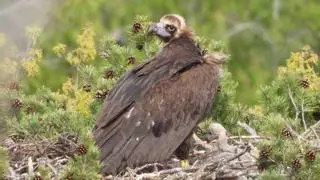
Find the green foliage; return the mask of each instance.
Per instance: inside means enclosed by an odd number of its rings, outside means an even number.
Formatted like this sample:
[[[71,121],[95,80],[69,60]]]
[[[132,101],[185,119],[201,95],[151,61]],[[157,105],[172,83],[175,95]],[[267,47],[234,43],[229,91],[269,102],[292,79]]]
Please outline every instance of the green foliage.
[[[31,138],[36,139],[56,139],[60,134],[69,133],[78,133],[80,142],[85,146],[87,152],[83,155],[74,157],[69,163],[63,175],[64,176],[71,175],[77,179],[98,179],[98,175],[100,167],[98,156],[98,151],[90,134],[94,123],[95,115],[91,113],[91,107],[95,95],[85,91],[78,85],[89,76],[97,79],[97,73],[93,68],[88,65],[88,61],[95,59],[95,53],[96,49],[90,37],[94,35],[87,32],[91,31],[90,27],[85,27],[79,37],[83,42],[79,43],[79,47],[74,51],[70,50],[71,54],[76,51],[75,55],[79,59],[79,63],[72,63],[77,71],[76,77],[68,79],[62,86],[61,90],[55,91],[45,86],[38,87],[35,93],[30,94],[28,81],[31,81],[38,76],[40,72],[34,69],[23,65],[34,60],[31,58],[24,62],[20,67],[26,75],[33,74],[30,76],[24,76],[21,81],[19,90],[1,91],[6,98],[10,99],[9,103],[11,104],[9,116],[6,120],[11,134],[17,134],[22,136],[27,139]],[[28,53],[34,52],[39,49],[35,47],[36,43],[32,43],[34,44],[28,49]],[[39,172],[44,178],[47,173],[45,168],[40,168]],[[35,61],[35,66],[42,62]],[[69,59],[65,57],[66,62]],[[86,35],[85,39],[81,38]]]
[[[267,112],[275,112],[280,114],[285,117],[291,117],[297,120],[299,116],[303,115],[309,125],[314,123],[308,113],[316,111],[319,105],[319,93],[320,87],[319,80],[320,80],[318,71],[320,64],[317,55],[312,52],[309,47],[304,47],[301,51],[296,53],[292,53],[291,57],[287,60],[288,62],[287,67],[280,67],[278,71],[278,75],[276,79],[268,86],[262,88],[259,92],[261,99],[261,104],[263,109]]]
[[[232,78],[232,77],[231,73],[226,70],[228,69],[224,69],[222,75],[220,79],[220,89],[213,105],[212,119],[223,124],[226,127],[231,127],[229,128],[235,127],[238,120],[237,117],[238,117],[236,112],[240,110],[238,105],[235,100],[237,83]],[[232,115],[225,113],[226,111],[230,112],[234,112]]]
[[[76,36],[80,31],[88,22],[92,22],[99,38],[103,34],[108,34],[122,41],[127,44],[130,35],[123,33],[123,28],[128,24],[132,24],[134,17],[138,14],[149,15],[154,21],[163,15],[169,13],[176,13],[180,14],[186,18],[188,24],[198,33],[209,39],[221,40],[225,43],[227,52],[232,53],[233,60],[228,65],[229,70],[234,75],[234,79],[239,82],[237,89],[236,99],[246,103],[252,104],[256,102],[258,96],[255,92],[262,85],[271,81],[274,77],[277,66],[284,63],[285,58],[289,56],[290,52],[295,51],[305,44],[309,44],[318,52],[320,48],[319,42],[320,37],[318,32],[320,28],[319,12],[320,6],[317,0],[310,0],[306,2],[299,0],[293,0],[288,3],[283,1],[273,0],[262,0],[258,1],[254,0],[249,0],[244,3],[241,1],[227,1],[219,0],[198,2],[200,1],[192,0],[187,2],[183,0],[166,1],[158,0],[149,1],[145,0],[120,0],[113,2],[102,0],[89,1],[81,0],[67,0],[57,4],[57,5],[51,13],[51,22],[46,26],[45,33],[41,38],[41,46],[43,47],[45,54],[50,54],[50,48],[58,43],[69,44],[76,47]],[[59,68],[66,65],[63,60],[58,62],[53,58],[48,58],[44,68],[47,80],[46,83],[52,87],[56,88],[63,78],[57,78],[53,79],[51,71],[55,71],[59,69],[66,69],[59,74],[66,75],[67,68]],[[56,79],[61,80],[55,83]]]
[[[208,119],[205,124],[209,124],[212,120],[223,124],[232,134],[247,134],[248,129],[242,127],[239,129],[238,122],[245,123],[256,131],[257,134],[263,137],[269,137],[260,141],[257,145],[261,153],[265,153],[264,157],[260,154],[259,162],[262,169],[266,170],[260,176],[261,179],[270,179],[277,178],[282,179],[286,178],[277,171],[281,169],[283,174],[294,176],[303,179],[320,179],[319,175],[316,174],[319,160],[313,161],[305,158],[307,153],[314,151],[307,140],[302,138],[299,134],[303,133],[307,128],[315,123],[319,120],[317,116],[312,114],[319,112],[320,100],[320,81],[319,60],[316,54],[308,47],[304,47],[299,51],[291,54],[287,62],[286,66],[279,67],[277,76],[271,84],[266,86],[262,86],[258,93],[260,99],[259,104],[252,107],[237,103],[235,99],[236,93],[237,82],[232,79],[231,73],[225,70],[220,80],[221,91],[217,95],[213,108],[212,114]],[[293,165],[296,160],[302,166],[294,170]]]
[[[98,149],[97,147],[92,145],[91,139],[89,133],[92,133],[89,131],[86,132],[88,133],[82,132],[83,135],[81,139],[82,142],[86,142],[83,146],[88,147],[87,149],[88,153],[84,156],[78,156],[74,158],[70,161],[69,160],[68,165],[64,171],[61,178],[71,177],[73,179],[79,179],[83,180],[90,179],[100,179],[98,174],[101,166],[100,163],[98,155],[99,154]]]
[[[46,180],[49,179],[50,179],[50,168],[42,165],[39,165],[37,169],[36,168],[36,172],[35,174],[37,175],[41,177],[41,178]],[[34,176],[33,178],[35,178],[35,175]]]
[[[296,177],[298,178],[296,179],[306,179],[307,176],[310,179],[315,180],[319,179],[320,167],[320,160],[318,157],[315,162],[311,162],[311,163],[309,162],[305,163],[305,164],[302,168],[299,173]]]
[[[316,174],[319,160],[314,161],[306,158],[307,153],[314,151],[307,140],[303,139],[298,135],[304,132],[307,128],[318,120],[316,116],[312,116],[312,112],[318,112],[319,104],[320,87],[319,82],[320,75],[318,69],[319,65],[319,60],[316,54],[308,47],[305,47],[298,52],[293,53],[287,61],[287,65],[283,67],[279,67],[277,78],[269,86],[263,87],[259,92],[261,99],[261,107],[264,111],[263,118],[254,120],[252,124],[259,134],[270,138],[259,142],[260,150],[267,151],[269,155],[268,159],[273,161],[269,167],[263,168],[276,169],[283,168],[289,174],[298,178],[305,179],[320,179],[319,174]],[[296,160],[302,166],[295,170],[293,164]],[[261,177],[270,176],[271,178],[273,172],[262,175]]]
[[[0,115],[5,118],[1,118],[0,119],[0,142],[2,142],[2,139],[6,133],[6,129],[7,125],[6,118],[5,120],[6,110],[8,109],[7,106],[7,100],[1,92],[0,94]]]
[[[0,166],[0,178],[1,180],[8,171],[9,169],[9,159],[8,154],[6,150],[4,148],[0,147],[0,163],[1,161]]]
[[[260,176],[260,179],[263,180],[285,180],[288,178],[280,173],[282,172],[272,171],[265,171],[267,172],[263,172]]]

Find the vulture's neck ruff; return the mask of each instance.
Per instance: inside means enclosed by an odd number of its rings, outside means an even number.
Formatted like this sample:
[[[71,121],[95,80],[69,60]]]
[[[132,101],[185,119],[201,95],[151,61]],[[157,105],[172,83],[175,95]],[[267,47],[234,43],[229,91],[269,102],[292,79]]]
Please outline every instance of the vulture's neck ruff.
[[[162,17],[158,23],[151,24],[148,31],[151,34],[155,35],[161,39],[165,43],[166,43],[162,51],[163,54],[176,57],[179,56],[188,55],[194,58],[198,56],[199,54],[204,57],[199,58],[203,62],[210,64],[224,64],[226,57],[224,54],[216,53],[212,53],[204,55],[199,47],[196,47],[195,43],[192,38],[192,32],[187,28],[186,23],[183,17],[179,15],[175,14],[170,14]],[[176,52],[176,55],[172,54]]]
[[[202,59],[201,50],[201,49],[197,47],[193,39],[191,39],[189,35],[185,34],[183,34],[177,38],[175,38],[171,39],[168,43],[166,43],[161,52],[160,55],[163,55],[168,57],[181,58],[189,58],[201,60]]]

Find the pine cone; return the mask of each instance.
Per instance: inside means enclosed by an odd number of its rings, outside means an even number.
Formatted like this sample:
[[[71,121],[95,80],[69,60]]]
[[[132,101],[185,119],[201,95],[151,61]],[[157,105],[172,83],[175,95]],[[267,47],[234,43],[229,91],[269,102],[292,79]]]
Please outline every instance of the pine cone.
[[[105,79],[109,79],[114,78],[115,74],[114,71],[110,70],[106,70],[103,75],[103,76]]]
[[[23,105],[21,101],[19,99],[15,99],[12,104],[12,108],[16,109],[20,109]]]
[[[134,64],[136,62],[136,58],[134,57],[129,57],[127,60],[128,64]]]
[[[139,23],[135,23],[132,28],[133,32],[136,33],[140,32],[141,28],[142,30],[142,25]]]
[[[90,92],[92,87],[91,86],[90,84],[86,84],[82,87],[84,91],[89,92]]]
[[[87,153],[87,149],[85,148],[84,144],[79,145],[76,149],[76,152],[80,155],[85,155]]]
[[[309,88],[310,85],[307,79],[305,80],[301,80],[300,83],[299,83],[302,88]]]
[[[209,50],[205,49],[201,51],[201,55],[203,56],[207,54],[209,52],[207,51]]]
[[[28,115],[29,114],[33,111],[33,107],[30,105],[25,105],[25,111]]]
[[[222,86],[221,88],[220,84],[217,88],[217,93],[220,93],[221,91]]]
[[[299,159],[295,159],[292,163],[292,168],[297,169],[301,168],[301,164]]]
[[[101,100],[105,99],[105,97],[104,92],[103,92],[100,90],[98,90],[95,95],[95,97],[97,100]]]
[[[105,90],[101,91],[103,90],[98,90],[95,95],[96,99],[99,100],[104,100],[107,96],[109,92],[109,90]]]
[[[292,139],[292,135],[290,131],[291,130],[286,129],[288,128],[283,128],[281,134],[286,137],[289,138],[287,137],[291,137]]]
[[[314,161],[316,159],[316,155],[315,151],[311,150],[309,150],[305,155],[306,160],[310,161]]]
[[[268,159],[270,155],[270,150],[269,150],[263,149],[265,150],[261,150],[259,153],[259,159]]]

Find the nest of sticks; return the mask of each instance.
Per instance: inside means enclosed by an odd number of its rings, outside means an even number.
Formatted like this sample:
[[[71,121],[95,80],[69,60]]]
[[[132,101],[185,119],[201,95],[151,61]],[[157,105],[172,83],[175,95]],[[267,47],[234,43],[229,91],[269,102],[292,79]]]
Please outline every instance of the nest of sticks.
[[[268,137],[262,137],[252,134],[249,136],[227,136],[227,131],[220,124],[214,123],[209,126],[210,134],[216,138],[208,142],[200,139],[196,134],[192,135],[195,142],[194,149],[190,152],[189,165],[187,168],[181,168],[179,160],[172,156],[167,162],[146,164],[134,169],[128,168],[116,176],[111,176],[101,177],[101,179],[180,179],[257,179],[259,174],[258,164],[259,152],[254,145],[260,139]],[[10,172],[5,178],[9,180],[21,180],[39,176],[36,172],[37,168],[41,166],[50,167],[50,179],[59,179],[69,160],[79,153],[78,150],[81,145],[78,139],[77,135],[61,134],[58,139],[46,140],[16,140],[16,137],[11,137],[6,139],[2,146],[8,150],[10,157]],[[298,138],[305,140],[312,144],[316,149],[320,150],[320,121],[312,126],[302,134],[296,134]],[[243,124],[237,124],[251,133],[251,129]]]
[[[9,154],[10,160],[10,166],[9,173],[6,177],[7,180],[18,180],[29,179],[30,177],[34,177],[34,180],[41,175],[36,173],[37,168],[41,166],[45,167],[49,167],[50,171],[49,175],[51,179],[57,179],[61,173],[63,169],[67,164],[70,158],[72,158],[79,153],[78,151],[78,147],[81,146],[78,141],[78,137],[75,135],[65,134],[61,134],[57,139],[35,140],[30,139],[26,140],[22,137],[12,136],[6,139],[2,144],[7,150]]]

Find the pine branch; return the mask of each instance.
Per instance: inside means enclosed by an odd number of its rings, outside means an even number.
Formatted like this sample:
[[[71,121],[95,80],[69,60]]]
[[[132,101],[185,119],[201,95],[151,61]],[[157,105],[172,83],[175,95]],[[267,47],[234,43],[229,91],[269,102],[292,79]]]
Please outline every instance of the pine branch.
[[[304,100],[302,100],[301,107],[302,120],[304,127],[305,132],[307,129],[307,127],[304,114]]]
[[[250,135],[251,133],[251,136],[257,136],[257,134],[255,130],[247,124],[245,123],[243,123],[239,121],[237,123],[238,127],[239,126],[246,130]]]
[[[298,115],[299,117],[300,112],[295,102],[293,97],[292,92],[289,86],[288,87],[288,93],[293,106],[294,106],[294,108],[296,112],[295,117],[295,121],[299,120],[298,119]]]

